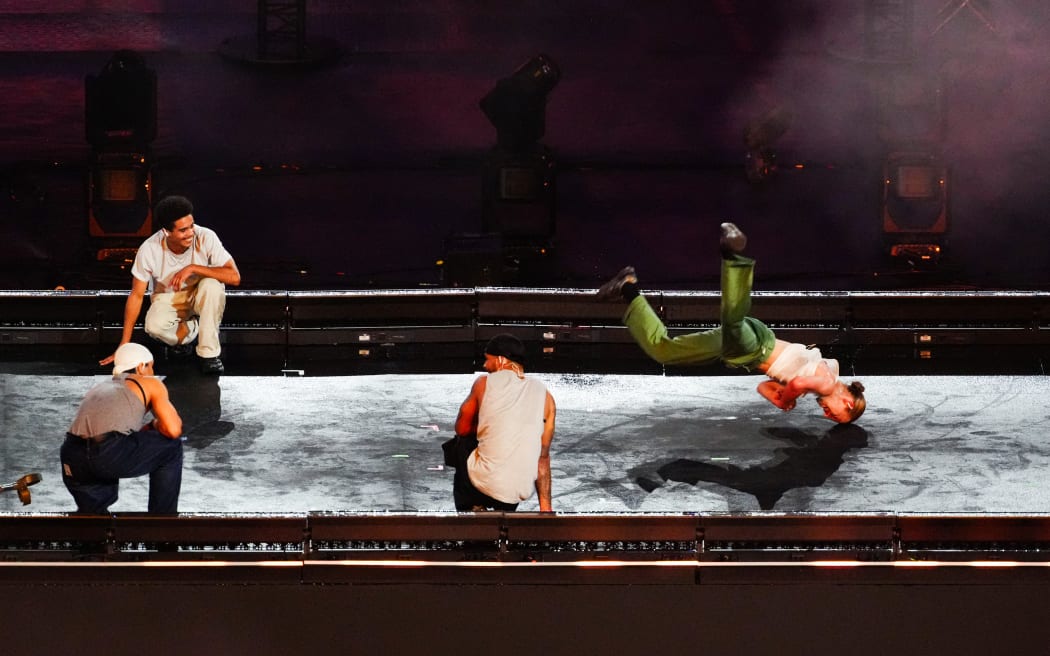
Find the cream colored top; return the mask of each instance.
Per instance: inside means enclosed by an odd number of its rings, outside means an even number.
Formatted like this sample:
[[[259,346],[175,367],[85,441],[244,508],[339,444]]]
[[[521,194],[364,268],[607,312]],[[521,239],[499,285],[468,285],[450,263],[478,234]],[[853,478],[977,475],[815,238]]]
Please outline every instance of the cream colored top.
[[[497,500],[507,503],[517,503],[530,497],[535,490],[544,424],[544,412],[547,393],[546,385],[533,377],[520,377],[514,370],[506,369],[488,375],[484,395],[480,404],[477,435],[479,445],[468,459],[468,473],[471,481],[477,489]]]
[[[194,241],[190,248],[179,254],[174,253],[166,246],[164,230],[159,230],[150,237],[139,247],[131,272],[134,277],[150,285],[152,295],[169,291],[170,278],[176,273],[192,263],[210,267],[221,267],[232,259],[232,255],[226,250],[215,232],[198,224],[194,226]],[[199,282],[199,276],[192,276],[185,283],[185,289],[194,286]]]

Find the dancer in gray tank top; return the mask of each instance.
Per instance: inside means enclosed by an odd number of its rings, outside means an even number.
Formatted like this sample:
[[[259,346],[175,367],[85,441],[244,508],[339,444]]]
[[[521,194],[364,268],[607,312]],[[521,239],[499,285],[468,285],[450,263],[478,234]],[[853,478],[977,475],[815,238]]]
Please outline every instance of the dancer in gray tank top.
[[[176,513],[181,484],[183,454],[181,437],[182,421],[169,399],[167,388],[153,373],[153,356],[146,347],[130,342],[120,346],[114,355],[113,379],[98,383],[87,392],[71,425],[60,451],[64,483],[76,502],[78,513],[105,514],[118,497],[119,479],[149,475],[148,513]]]

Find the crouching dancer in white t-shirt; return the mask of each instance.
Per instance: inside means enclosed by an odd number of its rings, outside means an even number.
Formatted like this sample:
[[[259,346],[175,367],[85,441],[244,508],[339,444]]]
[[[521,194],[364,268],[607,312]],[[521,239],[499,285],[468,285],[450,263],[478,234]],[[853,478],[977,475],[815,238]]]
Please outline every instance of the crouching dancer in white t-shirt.
[[[186,345],[197,339],[196,353],[200,359],[202,371],[207,374],[221,374],[224,370],[220,355],[219,327],[224,313],[226,298],[225,285],[240,285],[241,276],[232,256],[225,248],[214,231],[195,224],[192,203],[183,196],[169,196],[159,202],[154,211],[155,220],[162,228],[147,239],[138,249],[132,270],[132,287],[125,306],[121,346],[131,341],[134,326],[140,314],[145,294],[149,291],[151,300],[144,322],[145,333],[169,346]],[[110,364],[114,360],[112,355],[101,361],[102,366]]]

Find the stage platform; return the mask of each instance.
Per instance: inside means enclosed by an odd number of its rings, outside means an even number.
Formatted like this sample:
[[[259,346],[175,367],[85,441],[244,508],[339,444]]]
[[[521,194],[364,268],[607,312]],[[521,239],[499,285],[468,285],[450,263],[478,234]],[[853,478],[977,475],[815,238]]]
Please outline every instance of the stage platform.
[[[485,341],[500,331],[517,333],[530,349],[527,367],[549,385],[558,403],[558,427],[552,453],[555,509],[564,513],[889,513],[1038,514],[1050,512],[1050,496],[1031,481],[1050,464],[1050,452],[1043,443],[1048,417],[1040,408],[1050,389],[1043,365],[1050,345],[1050,294],[994,292],[757,292],[754,311],[787,339],[817,344],[842,361],[843,376],[864,381],[870,408],[857,425],[836,427],[806,398],[792,414],[776,410],[753,391],[762,376],[742,375],[720,367],[664,369],[645,357],[618,323],[623,304],[594,302],[592,290],[473,288],[387,291],[231,292],[223,334],[227,376],[201,377],[192,360],[169,355],[155,343],[158,366],[185,421],[186,462],[180,510],[190,513],[286,513],[339,512],[450,513],[452,472],[441,464],[440,443],[452,435],[452,422],[479,366]],[[32,488],[33,505],[22,508],[15,494],[0,495],[0,511],[62,514],[73,509],[58,473],[57,448],[85,390],[108,375],[96,363],[118,339],[124,292],[102,290],[82,292],[0,292],[0,381],[3,424],[1,478],[14,480],[28,471],[40,471],[45,479]],[[646,293],[675,332],[716,325],[719,301],[715,293],[650,291]],[[125,481],[114,513],[133,512],[145,508],[145,480]],[[535,510],[531,499],[520,510]]]
[[[1042,442],[1048,416],[1040,410],[1050,388],[1044,365],[1050,346],[1050,294],[1009,292],[756,292],[753,311],[786,339],[815,344],[842,362],[843,376],[864,381],[870,408],[857,425],[836,428],[808,398],[792,414],[778,411],[754,393],[761,378],[716,367],[661,367],[644,356],[619,322],[623,304],[595,302],[592,290],[471,288],[385,291],[295,292],[231,292],[223,332],[227,376],[201,377],[192,358],[180,359],[152,343],[175,404],[185,420],[186,466],[180,510],[197,513],[436,512],[451,511],[451,472],[441,466],[440,443],[452,435],[452,421],[478,370],[485,341],[498,332],[515,332],[529,348],[527,368],[548,383],[558,403],[558,428],[553,451],[555,509],[580,513],[669,512],[1050,513],[1047,495],[1030,483],[1050,457]],[[13,480],[28,471],[41,471],[45,481],[33,487],[33,512],[65,512],[72,508],[56,471],[58,445],[86,389],[109,374],[96,364],[117,342],[125,293],[100,290],[77,292],[1,292],[0,297],[1,478]],[[646,293],[673,331],[697,330],[717,324],[718,294],[656,291]],[[127,481],[114,511],[136,511],[144,506],[144,481]],[[2,495],[0,510],[20,511],[16,495]]]
[[[588,513],[659,512],[872,512],[1029,513],[1050,512],[1048,493],[1032,481],[1050,466],[1043,401],[1050,392],[1050,379],[1042,376],[864,376],[869,407],[860,423],[839,427],[823,418],[815,402],[805,398],[791,414],[779,411],[755,394],[758,376],[674,376],[599,374],[537,374],[548,384],[558,404],[557,432],[552,448],[555,509]],[[168,367],[167,384],[185,425],[185,467],[180,507],[184,512],[301,513],[312,511],[450,512],[452,472],[442,466],[440,443],[452,436],[454,415],[470,387],[473,374],[396,374],[318,377],[199,376],[193,366]],[[82,396],[101,376],[2,374],[3,478],[13,480],[29,471],[40,471],[45,480],[32,487],[32,504],[24,510],[53,513],[73,510],[58,473],[58,448]],[[146,480],[125,481],[115,511],[144,510]],[[15,494],[0,498],[4,511],[21,510]],[[535,499],[523,503],[521,510],[535,509]]]
[[[145,516],[146,480],[125,480],[111,516],[77,517],[60,477],[58,449],[84,392],[109,374],[96,364],[116,344],[125,294],[117,291],[0,292],[0,482],[40,471],[27,506],[13,493],[0,494],[0,589],[21,601],[3,617],[9,627],[36,625],[41,614],[74,604],[76,617],[56,618],[56,627],[100,625],[114,613],[138,617],[137,640],[164,630],[169,620],[142,616],[142,605],[176,607],[186,642],[238,654],[230,624],[252,633],[255,653],[289,653],[302,645],[329,650],[347,644],[387,653],[418,649],[418,635],[464,635],[440,608],[492,608],[493,623],[471,633],[503,653],[566,652],[584,642],[591,651],[663,650],[679,654],[696,645],[718,653],[883,653],[892,645],[935,644],[940,653],[984,653],[1005,645],[1026,649],[1048,638],[1040,609],[1050,582],[1050,494],[1041,483],[1050,464],[1047,414],[1050,295],[1006,292],[756,293],[755,312],[787,339],[817,344],[867,387],[868,411],[856,425],[834,426],[809,398],[790,414],[772,407],[754,392],[761,378],[716,367],[665,369],[646,359],[618,322],[623,305],[595,303],[592,290],[470,288],[364,292],[232,292],[223,333],[227,375],[204,378],[193,361],[157,351],[157,365],[185,422],[185,464],[179,516]],[[529,370],[547,382],[559,406],[552,458],[553,513],[539,513],[532,498],[515,513],[455,513],[441,451],[491,335],[507,331],[527,342]],[[675,332],[716,325],[717,294],[654,291],[647,294]],[[72,633],[27,632],[14,644],[68,652]],[[525,609],[552,633],[516,630],[509,608]],[[857,617],[882,618],[859,645]],[[306,610],[340,607],[342,619]],[[987,629],[1008,625],[1017,630],[1006,636]],[[432,652],[459,651],[455,644],[441,643]]]

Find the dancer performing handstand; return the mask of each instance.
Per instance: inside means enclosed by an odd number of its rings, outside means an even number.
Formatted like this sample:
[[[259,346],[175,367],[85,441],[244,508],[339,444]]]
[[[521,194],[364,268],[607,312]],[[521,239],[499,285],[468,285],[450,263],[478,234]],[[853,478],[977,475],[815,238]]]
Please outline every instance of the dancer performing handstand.
[[[750,316],[754,260],[741,255],[747,238],[733,223],[722,223],[720,245],[722,253],[720,327],[670,338],[665,326],[638,289],[638,278],[633,267],[627,266],[599,289],[597,295],[599,300],[626,300],[629,304],[622,320],[641,348],[658,363],[672,365],[722,363],[728,366],[766,374],[770,379],[759,384],[757,391],[774,405],[786,411],[793,409],[799,396],[809,393],[814,394],[826,417],[840,423],[851,423],[865,411],[864,386],[857,380],[848,385],[838,379],[839,367],[837,360],[822,358],[819,350],[777,339],[771,329],[760,321]]]

